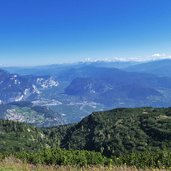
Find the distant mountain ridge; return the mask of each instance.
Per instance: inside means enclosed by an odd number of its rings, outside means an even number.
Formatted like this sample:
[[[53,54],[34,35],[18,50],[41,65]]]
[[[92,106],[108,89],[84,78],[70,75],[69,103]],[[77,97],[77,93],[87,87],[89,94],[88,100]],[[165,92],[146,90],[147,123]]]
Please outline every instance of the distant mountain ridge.
[[[140,64],[127,67],[126,70],[126,71],[139,72],[148,73],[163,77],[171,77],[171,59],[167,59],[163,60],[153,61],[146,63]]]
[[[170,59],[166,59],[144,60],[140,61],[136,60],[132,61],[117,61],[119,60],[113,61],[111,60],[107,61],[103,60],[105,61],[96,60],[98,61],[87,61],[75,63],[67,64],[57,64],[41,66],[25,67],[3,67],[1,68],[8,71],[11,73],[15,73],[23,75],[40,75],[38,76],[45,75],[49,75],[58,76],[64,72],[66,72],[68,70],[75,68],[80,68],[88,66],[95,67],[100,67],[113,68],[124,69],[127,71],[142,72],[160,75],[161,76],[170,76],[170,71],[171,59],[169,58]],[[169,74],[168,72],[169,70]]]
[[[86,62],[81,62],[61,64],[57,64],[41,66],[25,67],[3,67],[4,70],[6,70],[11,73],[16,73],[22,75],[38,75],[36,76],[47,75],[55,76],[57,77],[68,70],[75,68],[80,68],[89,66],[93,67],[98,67],[115,68],[119,68],[121,69],[126,68],[133,65],[138,64],[139,64],[139,62],[135,62],[127,61],[129,62],[115,61],[84,61]]]

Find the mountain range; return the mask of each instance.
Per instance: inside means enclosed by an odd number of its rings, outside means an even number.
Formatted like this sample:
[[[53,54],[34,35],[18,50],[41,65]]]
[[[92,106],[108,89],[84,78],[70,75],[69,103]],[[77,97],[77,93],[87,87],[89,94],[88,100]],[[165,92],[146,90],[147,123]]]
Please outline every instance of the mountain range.
[[[101,111],[119,107],[142,107],[146,106],[159,107],[167,107],[171,106],[171,80],[169,72],[170,72],[169,66],[171,66],[171,60],[163,60],[139,63],[141,62],[108,62],[110,61],[83,62],[71,64],[61,64],[45,66],[29,67],[8,67],[0,70],[0,103],[5,104],[18,101],[29,101],[37,106],[44,106],[55,112],[60,114],[65,122],[66,123],[71,123],[79,121],[93,111]]]
[[[7,103],[15,101],[31,100],[36,99],[40,96],[42,96],[43,91],[50,88],[57,87],[59,83],[51,77],[49,76],[35,76],[31,75],[21,76],[22,75],[8,73],[7,71],[1,70],[0,71],[0,102],[3,103]]]
[[[135,64],[137,65],[130,66],[126,68],[127,71],[136,72],[140,72],[153,74],[161,77],[171,77],[171,61],[170,59],[166,59],[164,60],[160,60],[148,62],[140,64]]]
[[[83,67],[85,68],[74,70],[73,72],[69,72],[69,77],[73,79],[69,85],[69,86],[64,89],[66,94],[79,97],[88,101],[93,101],[107,105],[110,107],[115,106],[120,107],[133,106],[131,107],[141,106],[145,106],[150,105],[155,106],[162,105],[162,101],[167,101],[166,97],[167,93],[171,90],[171,78],[158,77],[154,75],[150,74],[142,73],[128,72],[118,69],[113,68],[91,67]]]

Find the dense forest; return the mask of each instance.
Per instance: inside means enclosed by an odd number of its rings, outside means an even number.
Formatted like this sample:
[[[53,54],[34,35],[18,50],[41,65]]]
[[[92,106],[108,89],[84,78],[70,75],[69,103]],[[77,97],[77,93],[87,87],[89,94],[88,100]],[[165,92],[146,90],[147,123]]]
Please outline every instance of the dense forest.
[[[46,135],[55,142],[60,142],[60,147],[68,149],[84,149],[92,151],[93,150],[100,152],[105,155],[110,157],[114,155],[118,156],[127,154],[131,152],[138,151],[152,150],[153,151],[161,149],[170,148],[171,146],[171,108],[137,108],[133,109],[129,108],[121,108],[103,112],[95,112],[87,117],[77,124],[69,126],[64,126],[53,128],[43,130]]]
[[[119,108],[104,112],[95,112],[90,115],[77,124],[67,125],[49,128],[37,128],[28,124],[4,120],[0,120],[0,154],[1,158],[12,155],[22,160],[35,164],[39,163],[44,164],[73,165],[77,165],[81,166],[102,164],[103,165],[122,165],[125,163],[128,165],[133,165],[139,167],[159,167],[157,168],[165,167],[169,168],[171,164],[171,153],[170,149],[171,145],[171,108],[151,108],[147,107],[145,108]]]

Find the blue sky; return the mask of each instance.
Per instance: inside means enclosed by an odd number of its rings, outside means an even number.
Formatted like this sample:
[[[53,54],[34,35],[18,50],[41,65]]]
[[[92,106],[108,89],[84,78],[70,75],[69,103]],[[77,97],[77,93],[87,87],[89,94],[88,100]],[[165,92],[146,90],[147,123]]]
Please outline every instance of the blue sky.
[[[152,55],[158,57],[162,54],[171,55],[171,0],[5,0],[0,2],[0,64],[7,65],[40,65],[67,62],[73,62],[83,60],[86,58],[97,59],[107,58],[111,59],[115,57],[124,58],[136,58],[149,57]]]

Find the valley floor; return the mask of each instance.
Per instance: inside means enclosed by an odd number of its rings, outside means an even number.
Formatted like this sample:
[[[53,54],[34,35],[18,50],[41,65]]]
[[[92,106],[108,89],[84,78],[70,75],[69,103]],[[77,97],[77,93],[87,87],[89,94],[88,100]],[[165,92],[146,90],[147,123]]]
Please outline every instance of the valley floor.
[[[125,166],[119,167],[111,167],[95,166],[83,168],[72,167],[68,166],[62,166],[56,167],[58,166],[53,166],[37,165],[37,166],[24,163],[16,159],[10,158],[0,162],[0,171],[167,171],[163,169],[148,169],[142,170],[144,169],[138,169],[134,167],[129,167]]]

